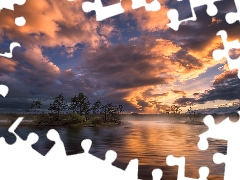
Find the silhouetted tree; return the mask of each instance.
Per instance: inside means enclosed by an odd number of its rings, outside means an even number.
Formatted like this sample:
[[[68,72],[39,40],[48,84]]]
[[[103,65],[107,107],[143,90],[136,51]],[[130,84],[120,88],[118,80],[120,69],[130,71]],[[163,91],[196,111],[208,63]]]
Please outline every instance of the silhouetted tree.
[[[42,105],[41,100],[41,99],[36,100],[38,101],[33,101],[30,106],[31,107],[27,109],[26,112],[34,112],[32,113],[40,112],[40,109]]]
[[[175,114],[180,114],[182,110],[181,111],[180,106],[174,105],[173,104],[170,108],[170,112],[172,112],[172,114],[177,115]]]
[[[124,110],[123,107],[123,105],[119,105],[118,110],[119,110],[119,114],[122,114]]]
[[[83,95],[85,94],[81,92],[76,96],[75,96],[71,99],[71,103],[69,109],[74,113],[76,112],[80,114],[78,115],[86,115],[90,113],[90,103],[87,96],[85,95]]]
[[[53,115],[56,120],[60,120],[59,119],[60,114],[63,114],[67,108],[67,102],[64,102],[64,98],[62,94],[58,95],[60,96],[57,96],[52,104],[50,104],[50,108],[49,109],[47,109],[51,111],[51,115]]]
[[[198,111],[197,110],[193,110],[191,105],[190,107],[187,111],[188,116],[189,114],[189,119],[193,121],[197,120],[196,119],[199,115]]]
[[[105,105],[102,105],[101,110],[101,114],[103,114],[104,122],[106,123],[108,120],[113,121],[117,121],[119,117],[119,113],[120,111],[118,107],[113,105],[112,103],[109,103]],[[122,108],[121,110],[123,110]]]
[[[69,110],[73,112],[71,113],[77,113],[78,103],[78,99],[76,95],[72,98],[71,97],[71,102],[69,106]]]
[[[100,113],[102,105],[100,101],[98,100],[93,104],[91,110],[92,108],[92,113],[95,115]]]
[[[106,124],[107,120],[107,105],[102,105],[101,108],[101,112],[99,113],[104,115],[104,121]]]

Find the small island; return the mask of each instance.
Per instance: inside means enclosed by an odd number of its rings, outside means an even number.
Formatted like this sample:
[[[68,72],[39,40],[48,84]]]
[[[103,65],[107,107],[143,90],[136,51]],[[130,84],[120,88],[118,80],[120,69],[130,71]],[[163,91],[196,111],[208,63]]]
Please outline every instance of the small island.
[[[42,103],[40,99],[33,101],[28,109],[26,109],[26,113],[19,114],[13,113],[0,114],[0,119],[5,120],[0,123],[2,125],[7,125],[11,124],[19,117],[24,117],[24,121],[20,125],[45,126],[83,126],[87,127],[106,126],[113,126],[126,124],[127,122],[120,121],[120,118],[123,111],[123,106],[121,105],[116,106],[111,103],[104,105],[98,100],[94,102],[92,106],[87,97],[84,93],[80,92],[79,94],[74,96],[71,100],[70,103],[66,102],[64,97],[62,94],[58,95],[50,105],[47,112],[41,111]]]
[[[197,110],[193,110],[191,106],[186,113],[181,113],[182,111],[180,106],[174,105],[170,106],[164,113],[154,114],[141,114],[135,113],[127,114],[123,114],[124,110],[122,105],[115,106],[113,103],[103,104],[98,100],[91,105],[88,97],[84,93],[80,92],[79,94],[71,98],[70,102],[66,102],[64,96],[61,94],[55,97],[54,101],[50,104],[47,112],[42,111],[41,107],[43,102],[39,99],[32,102],[30,106],[25,113],[4,113],[0,114],[0,126],[8,126],[14,123],[15,120],[19,117],[24,117],[24,119],[20,125],[25,126],[64,126],[95,127],[110,126],[131,125],[130,120],[137,120],[156,121],[156,123],[186,124],[191,125],[204,125],[203,120],[207,114],[200,114]],[[231,113],[224,116],[223,115],[213,114],[214,118],[223,119],[227,117],[231,117],[233,119],[238,118],[238,113]]]

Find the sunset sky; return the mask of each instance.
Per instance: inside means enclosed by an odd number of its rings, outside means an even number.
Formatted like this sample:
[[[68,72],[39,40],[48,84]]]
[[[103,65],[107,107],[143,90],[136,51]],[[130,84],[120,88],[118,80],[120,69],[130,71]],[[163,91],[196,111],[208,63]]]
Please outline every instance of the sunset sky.
[[[227,107],[240,100],[240,81],[237,76],[237,70],[229,71],[228,65],[225,60],[215,61],[211,55],[214,50],[223,47],[221,37],[215,34],[220,30],[227,30],[229,42],[240,37],[240,22],[230,25],[226,23],[225,16],[227,12],[236,11],[234,0],[224,0],[216,3],[219,13],[213,17],[208,16],[206,12],[206,6],[196,8],[197,22],[192,21],[182,24],[177,32],[166,26],[169,22],[167,15],[169,9],[178,9],[181,20],[191,16],[190,6],[188,1],[179,2],[175,0],[159,0],[162,8],[157,12],[147,12],[144,7],[136,10],[131,10],[131,0],[122,0],[122,5],[125,10],[123,14],[98,22],[94,12],[86,13],[82,11],[82,0],[76,0],[72,2],[65,0],[41,0],[37,1],[27,0],[25,4],[21,6],[15,5],[15,11],[3,9],[0,13],[0,53],[8,52],[10,42],[19,42],[22,46],[14,49],[12,59],[0,57],[0,83],[8,86],[10,90],[6,98],[0,97],[0,112],[22,112],[29,107],[33,100],[42,99],[43,109],[47,109],[56,96],[62,93],[67,101],[80,92],[85,93],[91,102],[98,100],[104,103],[122,104],[126,113],[134,112],[143,113],[156,113],[165,110],[169,105],[176,104],[182,107],[184,113],[192,102],[194,108],[207,113],[236,111],[237,106]],[[26,19],[26,25],[22,27],[15,26],[14,19],[21,16]],[[103,5],[109,5],[120,2],[116,0],[106,0]],[[232,57],[237,58],[238,50],[230,51]]]

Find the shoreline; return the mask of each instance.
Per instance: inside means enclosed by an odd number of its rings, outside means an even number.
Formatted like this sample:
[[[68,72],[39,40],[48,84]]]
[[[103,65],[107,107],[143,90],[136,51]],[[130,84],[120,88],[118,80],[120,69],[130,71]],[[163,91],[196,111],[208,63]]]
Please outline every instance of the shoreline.
[[[117,123],[109,122],[101,124],[94,125],[94,124],[79,123],[67,125],[49,124],[44,124],[40,125],[34,124],[34,121],[32,120],[25,120],[25,121],[20,123],[19,126],[20,127],[111,127],[129,125],[133,125],[131,122],[123,120],[121,120]],[[165,124],[163,123],[172,124],[178,124],[195,125],[205,125],[203,122],[199,121],[179,121],[174,120],[172,121],[154,121],[158,124]],[[0,120],[0,126],[5,127],[9,127],[14,123],[10,122],[2,122],[2,120]]]
[[[101,124],[97,124],[97,125],[85,123],[80,123],[65,125],[60,125],[56,123],[57,124],[44,124],[40,125],[34,124],[34,120],[25,120],[20,123],[19,126],[32,127],[109,127],[120,126],[127,125],[131,125],[133,124],[127,121],[120,121],[117,123],[109,122]],[[0,120],[0,126],[7,127],[5,126],[10,127],[13,123],[6,120]],[[60,120],[59,122],[61,122]]]

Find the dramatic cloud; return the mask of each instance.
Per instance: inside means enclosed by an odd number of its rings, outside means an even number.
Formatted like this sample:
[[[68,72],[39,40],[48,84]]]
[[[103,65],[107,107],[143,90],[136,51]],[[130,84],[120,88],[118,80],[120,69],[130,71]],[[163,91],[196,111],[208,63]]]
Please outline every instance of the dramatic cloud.
[[[58,2],[53,0],[42,0],[37,3],[31,1],[27,1],[24,5],[20,6],[16,6],[15,11],[3,10],[2,9],[0,19],[1,23],[0,28],[4,33],[5,36],[10,39],[16,39],[22,43],[23,43],[26,48],[30,47],[33,43],[42,46],[54,46],[63,44],[67,46],[73,46],[79,42],[84,42],[89,44],[94,45],[98,44],[100,40],[99,36],[96,30],[98,23],[93,18],[89,18],[85,16],[81,6],[83,1],[77,0],[73,2],[63,1]],[[14,20],[16,16],[23,16],[27,21],[26,25],[22,27],[18,27],[14,24]]]
[[[82,92],[89,96],[91,101],[98,99],[105,103],[111,102],[124,105],[126,112],[137,112],[150,113],[163,112],[173,103],[185,106],[191,104],[203,104],[211,101],[220,100],[232,101],[239,98],[239,80],[236,75],[236,71],[229,71],[226,65],[221,69],[217,68],[226,63],[225,59],[216,62],[211,55],[215,49],[223,48],[221,37],[217,37],[216,33],[220,30],[225,29],[229,35],[228,41],[239,39],[239,23],[227,24],[225,20],[226,13],[235,9],[234,0],[217,1],[218,13],[215,17],[208,16],[206,12],[206,6],[196,8],[197,21],[190,21],[182,24],[177,32],[166,26],[169,22],[167,15],[168,9],[177,9],[180,14],[180,20],[192,16],[189,1],[177,1],[159,0],[162,8],[156,12],[147,12],[144,7],[135,10],[131,10],[131,0],[121,0],[125,13],[100,22],[96,21],[95,12],[84,13],[82,9],[83,0],[65,1],[43,0],[36,2],[28,0],[23,6],[15,6],[15,11],[3,9],[0,13],[1,53],[9,51],[9,44],[13,41],[19,42],[23,47],[14,49],[13,59],[0,58],[0,83],[10,86],[10,92],[7,98],[2,101],[1,112],[13,110],[20,111],[24,110],[33,99],[41,98],[45,108],[57,95],[62,93],[68,101],[77,93]],[[15,17],[23,16],[26,20],[26,25],[22,27],[17,27],[14,22]],[[113,4],[120,1],[115,0],[103,1],[104,6]],[[231,57],[238,58],[239,50],[230,51]]]
[[[0,57],[0,73],[4,73],[5,71],[5,73],[9,72],[13,72],[16,71],[16,67],[18,63],[16,61],[12,60],[2,57]]]
[[[240,79],[238,79],[236,70],[232,71],[226,71],[221,74],[214,79],[212,86],[212,88],[207,90],[203,93],[196,93],[192,94],[196,97],[190,98],[186,97],[180,98],[175,101],[175,103],[182,105],[197,104],[203,104],[208,102],[209,101],[225,100],[228,101],[239,100],[240,98],[239,92],[240,90]]]

